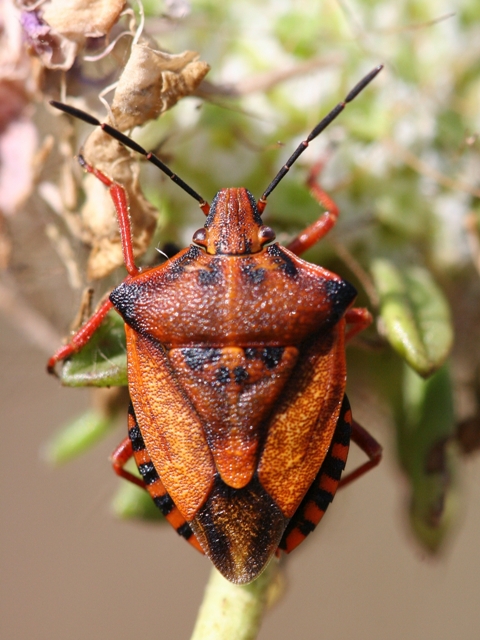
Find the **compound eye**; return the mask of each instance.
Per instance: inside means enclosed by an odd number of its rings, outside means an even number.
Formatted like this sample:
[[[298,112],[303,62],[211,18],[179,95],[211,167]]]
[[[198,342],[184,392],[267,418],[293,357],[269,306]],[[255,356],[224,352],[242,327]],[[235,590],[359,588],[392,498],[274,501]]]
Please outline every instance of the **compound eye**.
[[[202,227],[202,228],[198,229],[193,235],[192,239],[193,243],[206,248],[207,246],[207,238],[206,229]]]
[[[276,236],[275,233],[272,228],[271,228],[267,226],[261,226],[258,233],[260,242],[263,245],[274,240],[275,240]]]

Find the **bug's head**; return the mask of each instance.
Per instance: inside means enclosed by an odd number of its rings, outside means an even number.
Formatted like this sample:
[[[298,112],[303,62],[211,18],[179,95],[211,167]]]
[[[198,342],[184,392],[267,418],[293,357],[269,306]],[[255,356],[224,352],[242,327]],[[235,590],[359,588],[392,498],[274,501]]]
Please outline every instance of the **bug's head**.
[[[209,214],[203,227],[194,233],[193,242],[202,247],[210,254],[244,255],[260,252],[264,245],[274,240],[275,235],[272,229],[263,223],[254,198],[252,194],[244,188],[230,188],[219,191],[212,202]]]

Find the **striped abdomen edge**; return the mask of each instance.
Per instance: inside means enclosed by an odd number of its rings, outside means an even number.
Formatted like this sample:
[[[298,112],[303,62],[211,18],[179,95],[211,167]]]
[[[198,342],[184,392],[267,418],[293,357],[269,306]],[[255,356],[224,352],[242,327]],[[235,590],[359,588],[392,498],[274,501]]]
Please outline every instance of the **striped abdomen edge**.
[[[170,524],[177,532],[181,536],[199,551],[203,552],[190,526],[180,512],[165,488],[156,470],[146,449],[145,444],[134,413],[133,407],[130,403],[128,414],[128,433],[132,446],[134,458],[147,490],[155,503]]]
[[[339,485],[342,473],[345,467],[349,449],[352,420],[352,414],[348,400],[345,395],[342,405],[335,432],[327,455],[315,479],[294,515],[287,526],[278,548],[287,553],[293,551],[317,526],[334,497]]]

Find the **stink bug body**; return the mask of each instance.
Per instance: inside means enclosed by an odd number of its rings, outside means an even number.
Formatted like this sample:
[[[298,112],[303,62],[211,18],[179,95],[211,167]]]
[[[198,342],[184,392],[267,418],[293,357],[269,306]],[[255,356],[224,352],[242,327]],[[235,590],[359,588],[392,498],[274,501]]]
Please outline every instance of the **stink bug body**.
[[[174,528],[207,556],[228,580],[245,584],[258,576],[274,553],[293,550],[318,523],[339,486],[351,436],[371,458],[341,482],[348,482],[378,463],[382,449],[352,418],[346,394],[345,341],[371,322],[368,310],[352,308],[356,295],[354,287],[334,273],[297,257],[326,234],[339,215],[335,203],[319,188],[312,173],[310,189],[327,211],[285,248],[274,242],[274,232],[261,221],[267,197],[307,146],[382,69],[377,66],[317,126],[287,162],[258,201],[244,188],[222,189],[210,206],[156,157],[109,125],[101,125],[106,133],[144,155],[198,201],[207,218],[204,227],[195,232],[192,245],[157,267],[140,272],[134,262],[126,196],[123,188],[80,158],[81,164],[109,187],[117,212],[128,275],[92,317],[47,363],[52,373],[56,363],[82,348],[113,306],[125,320],[130,398],[129,435],[112,455],[116,473],[146,488]],[[52,103],[59,108],[96,126],[101,124],[95,118],[69,106]],[[133,455],[142,480],[123,469]]]

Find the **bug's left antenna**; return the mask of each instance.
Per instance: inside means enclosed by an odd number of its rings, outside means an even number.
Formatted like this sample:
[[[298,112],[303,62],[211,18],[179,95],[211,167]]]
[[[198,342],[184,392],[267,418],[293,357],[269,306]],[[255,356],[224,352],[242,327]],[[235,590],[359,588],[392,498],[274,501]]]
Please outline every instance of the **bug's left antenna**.
[[[377,75],[383,69],[383,65],[380,65],[375,68],[356,84],[354,88],[349,92],[343,101],[338,104],[318,123],[305,140],[300,143],[300,144],[274,178],[261,197],[257,204],[261,214],[266,206],[266,201],[269,195],[288,172],[293,164],[306,149],[311,141],[315,139],[344,109],[348,103],[352,101]]]
[[[64,112],[91,125],[100,127],[107,134],[128,148],[146,157],[147,160],[153,164],[169,177],[170,179],[198,202],[201,209],[207,216],[209,211],[209,206],[206,200],[202,198],[199,194],[179,177],[153,153],[146,151],[143,147],[123,133],[106,123],[103,123],[93,116],[77,108],[57,101],[51,100],[49,103],[55,108]]]

